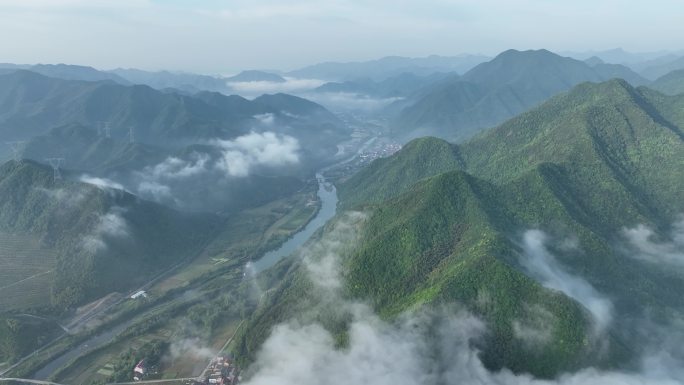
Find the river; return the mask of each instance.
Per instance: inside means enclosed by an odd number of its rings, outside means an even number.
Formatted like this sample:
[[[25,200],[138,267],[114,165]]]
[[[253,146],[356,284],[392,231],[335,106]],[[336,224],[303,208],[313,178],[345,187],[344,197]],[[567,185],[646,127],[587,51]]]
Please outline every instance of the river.
[[[129,325],[133,323],[134,319],[129,320],[117,325],[106,331],[92,337],[47,364],[33,375],[32,379],[41,380],[45,380],[65,364],[74,359],[87,352],[111,342],[114,337],[126,329]]]
[[[302,246],[311,236],[317,230],[335,215],[338,200],[335,186],[327,182],[321,174],[317,174],[318,188],[318,196],[321,201],[321,207],[314,218],[300,231],[276,249],[266,253],[259,259],[253,263],[254,271],[258,273],[270,267]],[[32,378],[38,380],[45,380],[57,370],[72,360],[87,352],[105,345],[134,322],[134,318],[114,326],[109,330],[94,336],[50,362],[36,372]]]
[[[300,247],[320,228],[330,219],[335,215],[338,200],[335,186],[327,182],[321,174],[316,175],[319,186],[317,195],[321,201],[321,207],[314,218],[301,230],[284,243],[277,249],[267,252],[259,259],[252,263],[255,274],[269,268],[275,264],[281,259],[291,254]]]

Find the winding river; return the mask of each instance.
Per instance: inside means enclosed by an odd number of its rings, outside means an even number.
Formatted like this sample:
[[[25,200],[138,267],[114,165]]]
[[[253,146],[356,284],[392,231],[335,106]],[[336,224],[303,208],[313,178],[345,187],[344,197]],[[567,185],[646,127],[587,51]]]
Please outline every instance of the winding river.
[[[338,198],[334,185],[327,182],[321,174],[317,174],[318,188],[318,196],[321,201],[321,207],[314,218],[300,231],[276,249],[266,253],[259,259],[253,263],[254,271],[258,273],[270,267],[302,246],[311,236],[317,230],[335,215]],[[114,326],[108,330],[92,337],[65,353],[56,358],[37,371],[32,378],[38,380],[45,380],[56,371],[67,363],[85,353],[105,345],[134,322],[135,318]]]
[[[338,200],[335,186],[327,182],[321,174],[316,175],[318,183],[318,196],[321,201],[321,207],[314,218],[301,230],[284,243],[277,249],[267,252],[259,259],[252,263],[253,270],[257,273],[269,268],[275,264],[281,259],[291,254],[300,247],[320,228],[330,219],[335,215]]]

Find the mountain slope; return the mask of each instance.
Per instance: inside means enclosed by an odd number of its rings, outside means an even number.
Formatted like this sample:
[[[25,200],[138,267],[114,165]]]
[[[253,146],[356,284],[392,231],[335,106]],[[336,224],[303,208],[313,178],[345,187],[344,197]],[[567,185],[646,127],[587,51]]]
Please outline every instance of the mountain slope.
[[[640,71],[640,73],[644,78],[655,80],[673,71],[684,69],[684,55],[679,57],[673,58],[664,62],[660,62],[647,67]]]
[[[591,68],[587,63],[557,55],[545,50],[533,51],[520,51],[510,50],[500,54],[490,62],[480,64],[461,77],[458,82],[450,82],[435,86],[410,102],[394,121],[400,136],[410,138],[426,135],[433,135],[451,140],[464,140],[483,128],[496,125],[513,116],[531,108],[550,97],[585,81],[604,81],[616,76],[625,77],[642,85],[645,81],[626,67],[620,66],[598,65]]]
[[[680,70],[673,71],[655,80],[650,86],[652,88],[666,94],[671,95],[675,95],[684,93],[684,69]]]
[[[397,155],[372,162],[369,166],[362,170],[348,183],[344,183],[338,187],[338,194],[340,198],[340,203],[343,207],[348,208],[365,203],[376,203],[397,196],[422,179],[445,172],[462,168],[463,164],[455,147],[440,139],[427,137],[410,141]]]
[[[678,294],[684,286],[684,275],[680,270],[634,258],[622,247],[625,229],[644,224],[665,240],[679,214],[684,211],[684,139],[681,114],[684,98],[666,96],[647,89],[636,89],[620,79],[598,84],[583,84],[457,147],[436,139],[416,139],[390,158],[375,162],[339,186],[342,208],[363,209],[370,217],[356,226],[360,238],[341,253],[346,294],[369,304],[386,319],[419,307],[458,302],[486,321],[490,332],[484,343],[482,359],[489,368],[505,367],[546,377],[583,366],[636,368],[646,340],[638,335],[645,319],[666,327],[684,314],[684,300]],[[270,325],[296,315],[300,305],[315,303],[315,295],[307,293],[306,271],[295,263],[270,300],[279,306],[258,311],[244,334],[241,353],[253,355],[261,335]],[[529,325],[548,336],[541,344],[530,344],[519,325]],[[343,334],[345,324],[325,319],[321,322],[332,331]],[[584,294],[578,295],[571,285],[580,285]]]
[[[53,180],[53,170],[30,161],[15,162],[11,161],[0,166],[0,231],[13,234],[24,234],[38,238],[43,246],[57,255],[53,278],[50,284],[53,294],[49,302],[58,311],[117,290],[125,290],[141,284],[155,274],[192,255],[211,232],[210,227],[218,223],[216,218],[209,215],[182,214],[154,203],[143,201],[126,192],[67,180]]]

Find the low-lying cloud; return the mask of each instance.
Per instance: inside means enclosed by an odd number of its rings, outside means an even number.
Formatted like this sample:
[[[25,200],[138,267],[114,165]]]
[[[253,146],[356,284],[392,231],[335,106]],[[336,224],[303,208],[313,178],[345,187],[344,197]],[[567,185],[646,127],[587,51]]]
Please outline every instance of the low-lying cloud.
[[[666,264],[670,266],[684,267],[684,218],[679,221],[674,223],[670,235],[670,240],[658,240],[657,235],[653,229],[645,225],[641,224],[633,228],[623,230],[622,235],[627,239],[629,247],[627,254],[638,259],[649,263],[660,264]]]
[[[314,79],[285,78],[285,82],[256,81],[248,82],[228,82],[227,84],[231,89],[234,92],[246,97],[252,97],[264,94],[281,93],[294,93],[310,91],[326,83],[326,81]]]
[[[153,179],[181,179],[200,174],[206,171],[207,164],[210,160],[209,155],[197,152],[193,152],[186,161],[177,157],[169,157],[162,162],[154,166],[146,168],[144,172]]]
[[[101,189],[105,190],[110,189],[121,190],[125,190],[124,186],[119,183],[106,178],[92,176],[85,174],[80,177],[78,181],[96,186]]]
[[[279,135],[272,132],[256,133],[252,133],[230,140],[216,140],[212,143],[221,148],[222,156],[216,166],[232,177],[243,177],[249,175],[252,169],[259,166],[276,167],[299,164],[299,143],[296,138],[285,135]]]
[[[108,249],[107,242],[108,240],[125,238],[129,236],[129,228],[123,214],[125,210],[119,207],[113,207],[106,213],[99,216],[95,225],[91,233],[84,237],[82,244],[83,248],[89,252],[96,253],[104,251]]]
[[[388,106],[393,103],[402,100],[402,97],[378,98],[362,94],[345,92],[324,92],[322,93],[313,93],[305,95],[307,98],[320,104],[331,110],[344,111],[354,111],[368,113],[376,111]]]
[[[160,202],[183,206],[185,201],[197,199],[198,190],[223,183],[229,183],[234,178],[243,178],[252,174],[257,170],[272,170],[298,164],[300,160],[300,145],[296,138],[268,131],[260,133],[254,132],[229,140],[214,140],[208,143],[212,148],[206,152],[195,151],[184,156],[172,156],[153,166],[148,166],[134,174],[133,181],[137,194],[144,198]],[[274,117],[268,113],[254,118],[267,124]]]
[[[251,374],[244,383],[250,385],[390,384],[394,385],[433,384],[485,385],[674,385],[683,383],[676,365],[660,361],[654,356],[643,358],[644,370],[637,372],[604,371],[588,368],[572,373],[563,374],[553,380],[537,379],[528,374],[515,374],[505,368],[494,373],[485,368],[473,343],[486,332],[486,324],[465,311],[447,307],[436,310],[417,310],[400,315],[396,321],[387,321],[380,318],[365,304],[345,298],[341,293],[343,278],[340,255],[356,237],[364,218],[363,214],[356,213],[328,226],[335,226],[321,240],[309,246],[302,259],[309,277],[314,285],[314,291],[333,303],[336,310],[346,312],[350,319],[348,330],[348,344],[342,348],[338,346],[336,337],[316,321],[291,320],[275,327],[261,348],[254,365],[247,371]],[[536,270],[549,284],[567,291],[591,306],[592,301],[585,301],[587,296],[602,305],[610,307],[586,282],[563,271],[543,244],[548,240],[544,233],[533,230],[525,235],[525,249],[530,256],[528,265],[541,264],[542,268]],[[550,315],[539,309],[527,309],[537,315],[542,325],[547,322]],[[534,330],[519,329],[519,333],[534,333]]]
[[[527,230],[523,237],[523,254],[520,258],[521,265],[536,279],[545,287],[559,291],[583,305],[592,314],[598,332],[603,331],[610,324],[612,317],[612,303],[583,278],[570,274],[561,266],[545,245],[549,238],[542,230]]]
[[[47,188],[36,188],[37,191],[39,191],[47,196],[51,199],[55,200],[61,207],[69,209],[77,207],[86,197],[86,195],[81,189],[75,188],[67,189],[67,188],[45,189]]]

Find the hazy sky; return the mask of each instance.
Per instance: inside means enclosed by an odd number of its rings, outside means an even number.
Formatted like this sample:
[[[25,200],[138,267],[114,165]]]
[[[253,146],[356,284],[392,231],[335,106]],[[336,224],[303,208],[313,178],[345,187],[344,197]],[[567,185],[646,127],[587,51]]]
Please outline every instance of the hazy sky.
[[[492,55],[508,48],[547,48],[555,51],[605,49],[619,47],[632,51],[678,50],[684,48],[684,0],[397,0],[49,0],[0,0],[0,62],[85,64],[105,69],[120,67],[182,70],[223,74],[246,68],[289,69],[322,61],[346,61],[371,59],[389,55],[415,56],[481,53]]]

